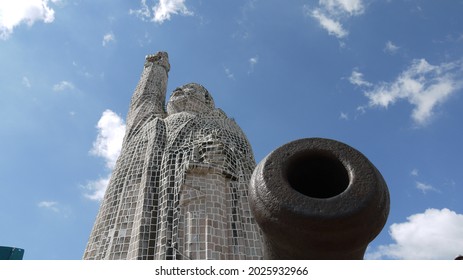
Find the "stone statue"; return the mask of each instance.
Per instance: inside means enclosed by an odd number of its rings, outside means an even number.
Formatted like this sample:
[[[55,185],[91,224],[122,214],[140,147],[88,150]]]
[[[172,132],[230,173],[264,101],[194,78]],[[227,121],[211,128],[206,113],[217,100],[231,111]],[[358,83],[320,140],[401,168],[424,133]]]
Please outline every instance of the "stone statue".
[[[252,216],[248,199],[248,185],[255,163],[250,145],[240,127],[221,110],[217,109],[209,92],[200,84],[190,83],[174,90],[166,107],[165,102],[168,74],[170,67],[167,53],[160,52],[146,57],[143,73],[133,95],[126,122],[127,126],[121,154],[117,162],[86,248],[83,259],[261,259],[262,255],[260,232]]]

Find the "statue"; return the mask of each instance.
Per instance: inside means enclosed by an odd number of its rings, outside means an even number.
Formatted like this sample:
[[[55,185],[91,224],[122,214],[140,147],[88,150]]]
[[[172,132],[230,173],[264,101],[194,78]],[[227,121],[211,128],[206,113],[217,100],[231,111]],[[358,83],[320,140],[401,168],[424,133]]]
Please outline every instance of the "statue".
[[[112,175],[84,254],[84,259],[262,259],[261,236],[252,216],[248,199],[248,185],[255,163],[251,147],[240,127],[221,110],[216,108],[209,92],[200,84],[190,83],[174,90],[166,107],[165,100],[168,74],[170,67],[167,53],[161,52],[146,57],[143,73],[131,100],[122,150]]]

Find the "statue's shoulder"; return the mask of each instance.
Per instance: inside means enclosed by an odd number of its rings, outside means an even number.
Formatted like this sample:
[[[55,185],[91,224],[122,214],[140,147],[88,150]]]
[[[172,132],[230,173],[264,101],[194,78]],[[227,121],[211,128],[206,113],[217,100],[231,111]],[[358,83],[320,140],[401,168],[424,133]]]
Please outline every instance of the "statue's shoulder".
[[[230,130],[238,132],[242,134],[243,133],[240,127],[237,123],[234,118],[229,118],[223,110],[219,108],[215,108],[215,109],[209,112],[208,115],[208,119],[210,120],[217,125],[221,126],[223,128],[227,128],[225,129]]]
[[[237,126],[239,126],[233,118],[229,118],[225,112],[221,109],[219,108],[215,108],[215,109],[208,113],[208,115],[209,117],[214,119],[219,120],[228,124],[228,125]]]
[[[228,117],[225,112],[221,109],[220,108],[216,108],[210,112],[210,115],[214,117],[220,117],[218,118],[228,119]]]

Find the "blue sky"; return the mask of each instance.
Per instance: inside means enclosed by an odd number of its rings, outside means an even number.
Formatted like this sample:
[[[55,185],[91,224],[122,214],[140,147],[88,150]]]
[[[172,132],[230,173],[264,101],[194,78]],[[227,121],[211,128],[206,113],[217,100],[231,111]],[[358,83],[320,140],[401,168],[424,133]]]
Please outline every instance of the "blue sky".
[[[164,50],[169,53],[171,66],[168,92],[185,83],[196,82],[205,86],[213,95],[216,105],[237,121],[250,139],[257,162],[274,149],[292,140],[309,137],[326,137],[344,142],[363,152],[383,174],[391,192],[391,210],[387,225],[368,249],[367,258],[394,259],[451,259],[463,252],[463,132],[461,125],[463,114],[463,1],[378,0],[262,1],[230,0],[226,1],[176,0],[136,1],[26,0],[14,1],[0,0],[0,233],[0,245],[25,248],[25,259],[80,259],[97,213],[100,199],[119,151],[130,98],[141,74],[145,55]]]

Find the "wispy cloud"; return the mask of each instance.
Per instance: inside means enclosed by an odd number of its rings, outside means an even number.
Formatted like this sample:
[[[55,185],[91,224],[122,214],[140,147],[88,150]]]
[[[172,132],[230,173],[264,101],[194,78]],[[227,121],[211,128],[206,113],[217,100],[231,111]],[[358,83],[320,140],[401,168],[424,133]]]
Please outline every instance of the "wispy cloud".
[[[115,42],[115,36],[112,32],[108,32],[110,33],[107,33],[103,36],[102,45],[105,46],[111,42]]]
[[[439,190],[432,186],[432,185],[417,181],[416,184],[416,188],[421,191],[425,194],[429,191],[439,192]]]
[[[239,16],[236,20],[236,24],[238,25],[238,29],[236,31],[232,36],[235,38],[242,39],[248,39],[252,34],[250,27],[250,23],[251,13],[255,11],[257,6],[256,4],[258,0],[247,0],[240,9],[241,12]]]
[[[227,77],[228,78],[232,80],[236,79],[235,78],[234,75],[231,70],[227,67],[224,67],[224,70]]]
[[[384,51],[391,54],[395,54],[399,49],[399,47],[392,42],[391,41],[387,41],[384,48]]]
[[[428,193],[426,192],[432,191],[440,193],[441,191],[433,186],[427,183],[423,183],[422,181],[415,181],[415,188],[419,190],[424,194]],[[411,176],[418,178],[419,176],[419,170],[416,168],[414,168],[410,173]]]
[[[74,62],[73,60],[72,65],[76,71],[76,73],[87,78],[92,78],[93,76],[94,75],[89,72],[88,71],[85,66],[78,64],[75,60]]]
[[[344,27],[342,22],[347,21],[351,17],[361,15],[365,11],[364,5],[362,0],[320,0],[318,7],[313,9],[306,6],[304,8],[307,15],[309,15],[317,20],[322,28],[326,30],[328,34],[336,37],[340,39],[346,37],[349,33]]]
[[[61,81],[53,86],[53,91],[60,91],[71,90],[75,89],[75,87],[72,82],[66,81]]]
[[[342,38],[347,36],[348,35],[348,31],[346,31],[340,22],[330,17],[319,10],[314,10],[311,15],[316,19],[317,19],[319,23],[330,35],[334,35],[338,38]]]
[[[37,206],[40,208],[45,208],[50,210],[54,212],[60,212],[60,209],[58,207],[58,202],[52,201],[42,201],[37,204]]]
[[[133,14],[142,19],[143,20],[147,20],[151,19],[151,11],[147,4],[146,5],[146,0],[141,0],[141,7],[138,9],[134,10],[130,9],[129,12],[129,14]]]
[[[54,0],[29,0],[27,1],[0,1],[0,39],[7,40],[12,33],[15,27],[23,23],[32,26],[37,21],[42,21],[46,23],[50,23],[54,21],[55,15],[54,17],[55,12],[49,5],[50,2],[56,3],[60,1]]]
[[[31,88],[31,84],[29,80],[25,75],[22,79],[22,85],[26,87],[27,88]]]
[[[389,233],[394,243],[380,246],[372,251],[366,254],[366,259],[379,259],[383,258],[406,259],[418,260],[433,259],[452,259],[463,252],[463,215],[445,208],[443,209],[427,209],[424,213],[420,213],[409,216],[406,222],[392,224],[389,229]]]
[[[364,86],[368,87],[372,86],[372,84],[364,80],[363,76],[364,75],[356,70],[353,70],[350,77],[349,78],[349,82],[354,85],[359,86]]]
[[[188,9],[185,4],[185,0],[159,0],[156,5],[150,7],[146,4],[146,0],[141,0],[141,8],[139,9],[129,11],[130,14],[134,14],[139,17],[143,20],[148,20],[156,22],[160,24],[169,19],[170,21],[171,15],[177,15],[177,14],[190,16],[194,13]]]
[[[249,66],[248,74],[252,73],[254,71],[255,65],[259,62],[259,58],[257,54],[256,56],[252,57],[248,60]]]
[[[319,5],[323,7],[325,9],[331,14],[342,14],[346,13],[349,15],[355,15],[362,14],[364,11],[364,6],[362,2],[364,2],[361,0],[319,0]]]
[[[339,119],[345,120],[349,120],[349,116],[348,113],[342,112],[340,112]]]
[[[364,91],[364,95],[369,99],[368,108],[380,107],[387,108],[400,100],[405,100],[414,107],[411,114],[413,121],[420,126],[426,125],[430,120],[434,114],[435,108],[446,101],[449,97],[462,88],[463,66],[463,61],[461,60],[445,63],[438,65],[432,65],[424,59],[417,59],[412,61],[411,65],[404,71],[392,82],[381,82],[371,86],[372,88]],[[371,84],[361,79],[357,84],[366,86]],[[354,76],[362,78],[362,74],[356,72]]]
[[[151,38],[149,33],[147,32],[145,32],[144,36],[139,38],[138,41],[138,45],[139,43],[140,47],[144,47],[151,44],[152,40],[152,38]]]
[[[108,174],[106,177],[91,181],[87,183],[84,187],[84,188],[89,192],[84,194],[88,199],[97,201],[101,201],[104,197],[105,192],[107,187],[108,186],[111,174]]]
[[[105,110],[102,115],[97,125],[98,132],[97,137],[90,152],[92,154],[100,157],[105,160],[106,166],[109,170],[111,172],[115,165],[121,151],[123,139],[125,132],[125,124],[122,118],[110,110]],[[94,200],[100,200],[102,199],[107,186],[109,182],[110,174],[105,177],[88,183],[85,187],[89,192],[85,196]]]
[[[251,57],[249,60],[250,67],[251,66],[253,66],[257,64],[259,59],[258,56],[253,56],[255,57]]]

